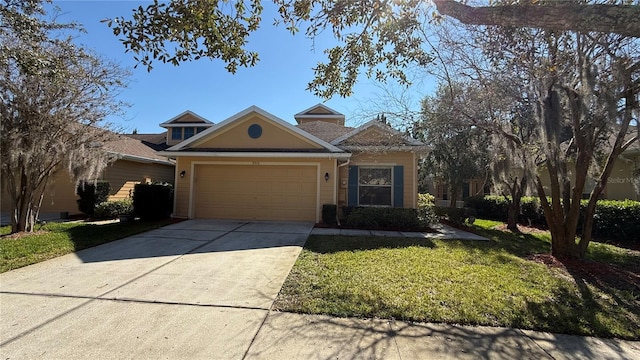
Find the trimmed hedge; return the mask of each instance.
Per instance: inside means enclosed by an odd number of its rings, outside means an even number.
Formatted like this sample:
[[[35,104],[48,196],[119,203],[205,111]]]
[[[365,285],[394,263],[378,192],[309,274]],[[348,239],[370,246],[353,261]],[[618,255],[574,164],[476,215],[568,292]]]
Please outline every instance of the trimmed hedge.
[[[343,207],[343,214],[344,218],[341,222],[346,226],[361,229],[394,230],[408,231],[417,230],[423,228],[418,218],[418,213],[416,209],[407,208],[367,207]]]
[[[96,205],[101,203],[107,201],[110,189],[110,184],[106,181],[99,181],[95,182],[83,182],[79,184],[76,190],[78,196],[81,198],[77,200],[79,211],[91,216],[94,215]]]
[[[111,201],[107,201],[96,205],[94,214],[96,218],[111,219],[119,217],[121,215],[129,215],[133,214],[133,201],[130,199],[123,199],[125,200]]]
[[[158,220],[166,218],[171,215],[173,207],[173,187],[169,184],[136,184],[134,188],[133,201],[134,214],[142,220]]]
[[[335,225],[337,220],[337,205],[333,204],[323,204],[322,211],[322,223],[323,223],[327,225]]]
[[[629,200],[620,201],[606,200],[598,200],[594,217],[593,237],[611,240],[631,240],[640,241],[640,202]],[[587,202],[583,202],[583,208],[586,203]]]
[[[599,200],[597,203],[594,218],[593,236],[600,239],[621,241],[632,240],[638,241],[640,230],[640,202],[629,200],[620,201],[616,200]],[[479,218],[500,221],[506,221],[508,205],[506,200],[500,196],[487,196],[485,197],[471,197],[466,200],[466,205],[475,209]],[[546,227],[546,219],[537,197],[523,197],[521,204],[521,213],[519,217],[519,223],[527,225]],[[582,200],[581,205],[581,211],[583,212],[589,200]],[[583,220],[582,216],[577,230],[580,234]]]

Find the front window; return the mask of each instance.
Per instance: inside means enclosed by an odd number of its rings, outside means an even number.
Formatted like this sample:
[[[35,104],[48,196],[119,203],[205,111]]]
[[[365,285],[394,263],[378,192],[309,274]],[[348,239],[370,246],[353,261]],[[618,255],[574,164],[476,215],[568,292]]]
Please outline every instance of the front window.
[[[205,129],[206,131],[206,127],[197,127],[196,132],[199,133],[204,131]]]
[[[194,128],[192,127],[185,127],[184,130],[184,139],[187,139],[193,136],[194,134]]]
[[[176,127],[177,128],[172,128],[172,135],[171,139],[174,140],[182,140],[182,128]]]
[[[364,206],[392,206],[392,168],[366,168],[360,167],[359,170],[358,184],[359,192],[359,205]]]

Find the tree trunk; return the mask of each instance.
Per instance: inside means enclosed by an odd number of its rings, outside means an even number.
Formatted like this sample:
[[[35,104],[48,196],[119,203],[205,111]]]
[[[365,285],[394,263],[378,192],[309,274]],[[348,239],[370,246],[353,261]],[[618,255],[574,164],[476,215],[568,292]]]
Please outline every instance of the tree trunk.
[[[518,221],[518,216],[520,212],[520,200],[513,199],[509,204],[508,208],[507,229],[516,232],[518,231],[517,225]]]
[[[580,253],[577,245],[575,241],[575,230],[573,233],[565,228],[564,223],[559,225],[554,227],[556,228],[551,231],[552,237],[552,255],[559,259],[580,258]]]
[[[455,208],[456,206],[457,199],[458,195],[458,189],[455,187],[450,187],[450,208]]]

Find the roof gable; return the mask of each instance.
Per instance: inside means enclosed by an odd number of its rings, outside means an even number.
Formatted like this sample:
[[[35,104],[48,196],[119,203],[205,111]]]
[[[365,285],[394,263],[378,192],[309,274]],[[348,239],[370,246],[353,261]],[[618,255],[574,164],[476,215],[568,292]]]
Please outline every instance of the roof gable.
[[[322,152],[342,152],[344,151],[319,138],[295,127],[291,124],[275,116],[256,106],[252,106],[242,111],[198,134],[168,149],[168,151],[175,151],[193,149],[202,149],[202,151],[211,151],[220,149],[241,151],[250,149],[263,151],[276,150],[306,150]],[[256,137],[251,136],[249,128],[254,125],[258,125],[260,129],[260,135]]]
[[[189,110],[184,112],[160,124],[161,127],[168,127],[183,126],[187,124],[190,124],[204,126],[210,126],[214,124],[212,122],[204,118]]]
[[[344,126],[345,118],[344,114],[342,114],[322,104],[317,104],[293,116],[299,125],[307,122],[316,121],[325,121],[334,123],[341,126]]]
[[[323,104],[319,103],[294,115],[294,117],[302,116],[307,115],[336,115],[344,117],[344,114],[342,114],[330,108]]]

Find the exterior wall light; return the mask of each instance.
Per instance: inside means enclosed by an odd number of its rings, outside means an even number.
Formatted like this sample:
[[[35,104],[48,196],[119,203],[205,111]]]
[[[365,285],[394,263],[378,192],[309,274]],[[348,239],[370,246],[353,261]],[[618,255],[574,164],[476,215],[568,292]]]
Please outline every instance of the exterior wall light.
[[[180,178],[184,178],[184,177],[186,173],[186,172],[187,171],[183,170],[179,173],[180,177]]]
[[[328,181],[330,177],[329,173],[327,171],[324,175],[325,182],[326,181]]]

